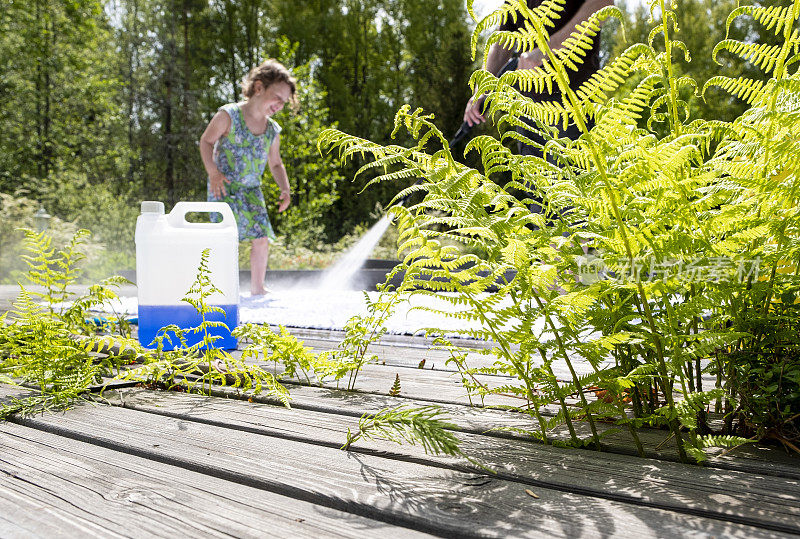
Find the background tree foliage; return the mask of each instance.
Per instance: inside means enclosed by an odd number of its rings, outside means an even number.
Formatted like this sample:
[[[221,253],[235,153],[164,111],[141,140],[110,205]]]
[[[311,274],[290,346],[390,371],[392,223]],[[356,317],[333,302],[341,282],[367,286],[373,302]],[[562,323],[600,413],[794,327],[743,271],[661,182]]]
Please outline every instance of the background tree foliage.
[[[120,256],[115,264],[130,265],[138,200],[176,201],[205,199],[205,175],[196,145],[201,132],[220,105],[240,99],[240,81],[250,67],[269,57],[280,57],[300,78],[302,109],[298,117],[282,112],[282,151],[295,193],[293,209],[274,218],[278,233],[302,243],[332,242],[374,218],[376,204],[387,204],[395,188],[382,185],[361,193],[369,174],[351,181],[360,163],[341,164],[333,157],[320,157],[314,146],[320,130],[333,124],[345,132],[384,144],[409,142],[389,139],[394,112],[405,103],[435,114],[437,123],[446,134],[458,129],[469,92],[468,77],[478,63],[470,58],[469,43],[472,25],[462,0],[31,0],[0,0],[0,192],[42,203],[51,214],[90,229]],[[680,24],[696,59],[685,70],[701,83],[717,72],[709,50],[722,36],[723,17],[735,0],[682,0]],[[710,117],[730,118],[741,112],[741,105],[720,95],[693,108]],[[628,10],[628,42],[645,39],[647,12]],[[618,27],[610,24],[605,29],[604,55],[624,47]],[[766,40],[754,28],[736,27],[737,36]],[[273,182],[268,172],[263,183],[270,194]]]
[[[722,72],[734,77],[742,76],[758,80],[764,80],[764,74],[752,64],[723,55],[718,58],[719,65],[712,58],[712,52],[716,44],[726,39],[725,22],[729,13],[739,5],[738,0],[680,0],[675,14],[677,26],[683,41],[691,52],[688,63],[681,53],[675,52],[672,57],[676,62],[678,76],[689,75],[701,84]],[[618,7],[625,7],[626,19],[622,22],[612,19],[603,29],[602,55],[604,60],[619,55],[632,43],[647,43],[650,27],[650,14],[647,6],[632,0],[617,2]],[[739,116],[747,107],[742,101],[716,88],[711,88],[704,98],[687,92],[684,98],[697,118],[729,121]],[[776,37],[746,18],[738,18],[733,23],[727,36],[732,39],[772,44],[776,42]],[[776,1],[741,2],[742,5],[749,4],[768,6],[778,5]],[[640,81],[635,79],[621,88],[620,93],[629,90]],[[657,42],[653,45],[659,52],[663,51],[663,44]],[[624,22],[625,37],[620,28]]]
[[[21,2],[12,0],[3,2],[0,15],[0,126],[4,135],[0,141],[0,189],[7,193],[23,188],[39,198],[49,186],[48,177],[66,169],[86,174],[92,182],[100,182],[119,174],[119,161],[126,151],[119,138],[122,133],[121,116],[117,101],[120,84],[114,73],[117,59],[110,28],[101,3],[95,0]]]
[[[379,191],[357,198],[367,177],[350,183],[354,169],[342,169],[336,159],[320,157],[316,150],[317,133],[331,125],[388,143],[393,113],[405,102],[434,111],[447,127],[457,127],[468,90],[467,79],[474,65],[466,50],[470,21],[460,0],[322,0],[298,2],[283,0],[57,0],[53,2],[4,0],[0,21],[0,159],[0,192],[40,201],[52,214],[78,221],[116,248],[131,251],[136,202],[146,198],[166,201],[205,199],[205,177],[196,144],[208,121],[222,104],[240,99],[240,81],[250,68],[269,57],[280,57],[300,78],[302,110],[298,116],[281,113],[283,154],[294,187],[295,205],[286,215],[274,216],[279,233],[308,241],[333,241],[370,219],[376,202],[387,203],[392,193]],[[267,173],[265,188],[272,192],[272,180]]]

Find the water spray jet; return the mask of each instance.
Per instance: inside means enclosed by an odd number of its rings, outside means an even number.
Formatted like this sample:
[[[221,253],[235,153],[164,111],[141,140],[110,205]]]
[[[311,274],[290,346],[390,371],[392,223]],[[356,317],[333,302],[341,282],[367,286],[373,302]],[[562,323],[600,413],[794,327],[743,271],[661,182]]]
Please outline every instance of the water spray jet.
[[[352,286],[354,277],[362,267],[369,256],[388,228],[391,223],[391,218],[385,214],[378,222],[373,225],[354,247],[349,250],[332,266],[325,271],[319,282],[317,288],[327,290],[347,290]],[[449,143],[450,149],[468,135],[472,128],[468,123],[464,122]],[[518,57],[514,56],[502,67],[497,76],[509,71],[516,70],[518,63]],[[409,193],[398,201],[398,205],[402,206],[406,204],[412,193]],[[419,184],[423,179],[419,178],[414,185]]]

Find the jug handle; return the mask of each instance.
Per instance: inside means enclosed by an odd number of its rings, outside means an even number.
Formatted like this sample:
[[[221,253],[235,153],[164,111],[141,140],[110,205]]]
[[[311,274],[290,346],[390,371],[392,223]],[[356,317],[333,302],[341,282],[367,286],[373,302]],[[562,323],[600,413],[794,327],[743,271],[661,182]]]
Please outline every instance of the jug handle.
[[[191,226],[198,223],[190,223],[185,220],[186,214],[195,212],[200,213],[220,213],[222,216],[222,220],[218,225],[227,225],[232,223],[236,227],[235,218],[229,205],[223,202],[180,201],[174,206],[172,210],[167,216],[168,222],[174,226]],[[209,226],[206,224],[200,224],[204,227]]]

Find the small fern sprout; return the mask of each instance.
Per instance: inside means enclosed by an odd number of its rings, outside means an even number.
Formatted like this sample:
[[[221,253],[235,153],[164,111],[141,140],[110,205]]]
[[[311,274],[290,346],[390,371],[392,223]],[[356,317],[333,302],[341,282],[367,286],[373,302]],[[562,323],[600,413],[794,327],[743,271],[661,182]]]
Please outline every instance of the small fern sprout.
[[[369,346],[379,341],[387,332],[386,322],[393,314],[397,304],[403,301],[403,297],[394,291],[389,284],[397,273],[405,267],[401,264],[394,269],[387,276],[385,283],[378,287],[379,293],[376,299],[372,300],[367,292],[363,292],[367,310],[366,314],[357,314],[350,318],[345,325],[345,337],[336,349],[330,352],[326,357],[330,370],[337,381],[348,375],[347,390],[354,390],[359,373],[365,364],[377,361],[377,355],[368,355]]]
[[[452,456],[465,458],[474,465],[487,469],[477,461],[462,452],[459,440],[453,431],[457,428],[445,419],[441,408],[434,406],[425,406],[415,407],[402,405],[397,407],[385,408],[374,414],[365,414],[360,418],[358,431],[354,433],[348,429],[346,442],[341,449],[349,450],[352,444],[362,438],[370,440],[385,440],[400,444],[405,443],[421,446],[427,454]]]
[[[394,396],[395,397],[400,395],[401,391],[401,386],[399,374],[396,374],[396,376],[391,388],[390,389],[388,393],[390,396]]]

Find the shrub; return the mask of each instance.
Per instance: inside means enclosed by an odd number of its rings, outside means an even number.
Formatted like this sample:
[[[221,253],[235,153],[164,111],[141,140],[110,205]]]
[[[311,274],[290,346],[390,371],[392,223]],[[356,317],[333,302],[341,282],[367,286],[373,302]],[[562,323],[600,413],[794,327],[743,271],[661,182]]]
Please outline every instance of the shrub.
[[[51,213],[73,222],[78,226],[91,231],[94,242],[103,245],[106,249],[94,249],[87,253],[87,276],[92,279],[100,279],[125,269],[133,269],[135,265],[135,253],[134,234],[136,221],[139,211],[138,203],[133,202],[136,198],[132,193],[116,192],[110,184],[91,184],[85,174],[66,171],[62,171],[41,182],[42,200]]]
[[[79,229],[63,247],[53,246],[53,237],[44,232],[38,233],[26,229],[23,245],[27,253],[23,258],[28,268],[25,276],[29,282],[40,287],[39,293],[20,286],[20,294],[9,312],[0,314],[0,384],[34,384],[38,389],[38,393],[0,405],[0,421],[13,414],[33,413],[41,408],[63,409],[84,396],[91,385],[101,383],[103,377],[111,376],[127,358],[123,358],[127,350],[136,353],[137,344],[124,335],[127,324],[112,316],[99,328],[89,316],[89,311],[106,301],[117,297],[113,289],[125,281],[117,276],[90,287],[85,295],[78,297],[68,288],[76,283],[82,272],[77,263],[85,258],[84,249],[89,231]],[[98,352],[107,351],[115,346],[119,349],[116,357],[98,358]],[[120,335],[115,336],[99,332],[119,329]]]
[[[414,294],[434,295],[451,304],[448,315],[482,324],[469,335],[495,341],[493,367],[469,370],[516,376],[518,384],[481,390],[518,396],[521,410],[535,420],[530,435],[549,443],[557,427],[566,426],[572,445],[602,446],[598,418],[612,418],[630,433],[641,455],[643,451],[635,429],[642,424],[669,427],[682,459],[703,459],[709,446],[730,447],[768,434],[790,445],[797,441],[796,374],[798,370],[797,311],[793,303],[800,286],[800,223],[798,151],[800,77],[792,71],[800,38],[794,33],[800,2],[784,8],[739,7],[726,22],[747,15],[784,40],[777,48],[725,39],[714,50],[714,58],[732,54],[759,66],[771,79],[766,84],[743,78],[715,77],[701,85],[689,77],[675,75],[674,56],[689,58],[685,45],[674,37],[675,12],[661,0],[651,2],[651,11],[664,14],[649,34],[649,42],[630,46],[574,92],[568,85],[568,70],[584,58],[587,40],[597,35],[602,21],[622,14],[613,5],[602,9],[578,27],[562,49],[550,50],[545,29],[562,9],[563,0],[548,0],[535,10],[512,0],[477,24],[472,48],[480,32],[521,11],[529,23],[521,32],[495,32],[487,41],[520,50],[542,49],[547,59],[541,68],[503,74],[499,79],[482,70],[471,77],[476,92],[489,94],[486,114],[504,128],[531,123],[547,142],[540,146],[549,159],[516,155],[506,147],[516,140],[538,145],[508,128],[500,137],[478,136],[466,148],[481,155],[481,171],[456,163],[432,116],[406,106],[397,113],[394,130],[406,129],[417,142],[415,147],[381,146],[331,129],[323,134],[319,144],[345,158],[370,153],[375,160],[364,169],[385,171],[375,182],[418,176],[422,182],[397,194],[399,198],[418,190],[425,198],[411,207],[393,206],[407,273],[401,291],[420,287]],[[716,86],[746,101],[749,109],[732,122],[695,118],[685,95]],[[560,88],[563,98],[536,103],[520,94],[517,88]],[[529,211],[530,195],[515,198],[512,193],[532,193],[546,200],[547,217]],[[582,133],[576,141],[557,138],[553,126],[573,123]],[[582,437],[573,423],[585,418],[592,434]],[[708,411],[724,413],[723,425],[714,429]],[[546,416],[544,406],[552,402],[561,409],[555,417]],[[569,379],[558,380],[554,364],[565,365]],[[504,172],[512,177],[506,186],[494,181]],[[578,375],[577,362],[587,363],[588,374]],[[446,246],[445,241],[462,243],[467,250]],[[717,376],[712,388],[704,375]]]

